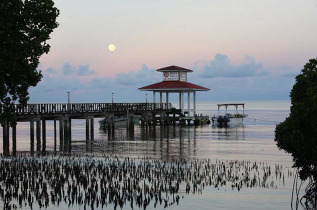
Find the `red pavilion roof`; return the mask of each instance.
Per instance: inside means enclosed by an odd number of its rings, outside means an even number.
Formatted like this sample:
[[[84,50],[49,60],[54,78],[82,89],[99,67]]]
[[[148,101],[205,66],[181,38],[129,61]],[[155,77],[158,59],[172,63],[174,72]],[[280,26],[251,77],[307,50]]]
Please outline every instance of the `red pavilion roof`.
[[[185,72],[193,72],[193,70],[187,69],[173,65],[171,66],[170,66],[158,69],[156,71],[160,72],[171,71],[175,71],[180,72],[178,71]]]
[[[139,90],[149,91],[162,90],[172,90],[170,91],[177,90],[188,90],[203,91],[207,91],[211,89],[207,88],[194,84],[188,82],[180,81],[164,81],[162,82],[156,83],[154,84],[139,88]]]

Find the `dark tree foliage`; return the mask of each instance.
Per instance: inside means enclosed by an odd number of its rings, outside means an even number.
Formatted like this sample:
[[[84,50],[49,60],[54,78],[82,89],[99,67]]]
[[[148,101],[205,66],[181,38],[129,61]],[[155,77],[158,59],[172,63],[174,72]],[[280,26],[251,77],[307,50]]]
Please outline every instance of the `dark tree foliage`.
[[[59,10],[54,5],[53,0],[1,0],[0,3],[0,101],[3,111],[0,115],[0,121],[3,126],[4,120],[11,124],[15,124],[15,118],[13,113],[13,102],[17,100],[21,104],[25,105],[29,99],[29,95],[28,91],[30,86],[36,86],[42,77],[41,71],[37,70],[39,63],[39,59],[42,54],[49,53],[50,45],[45,42],[50,39],[50,34],[58,25],[56,19],[59,14]]]
[[[317,59],[311,59],[304,67],[301,73],[296,77],[296,81],[290,94],[292,105],[290,115],[285,121],[277,126],[275,132],[275,140],[279,148],[284,150],[289,153],[291,153],[294,159],[295,166],[300,167],[300,178],[305,179],[312,175],[313,175],[317,181]]]
[[[275,140],[279,148],[284,150],[289,153],[292,154],[294,162],[294,166],[299,168],[299,175],[302,180],[305,180],[309,178],[313,181],[311,192],[316,192],[311,195],[316,200],[317,191],[316,193],[317,187],[316,183],[317,181],[317,58],[315,59],[310,59],[308,63],[303,68],[301,73],[296,77],[296,81],[290,94],[292,104],[289,117],[282,123],[276,126],[275,135]]]

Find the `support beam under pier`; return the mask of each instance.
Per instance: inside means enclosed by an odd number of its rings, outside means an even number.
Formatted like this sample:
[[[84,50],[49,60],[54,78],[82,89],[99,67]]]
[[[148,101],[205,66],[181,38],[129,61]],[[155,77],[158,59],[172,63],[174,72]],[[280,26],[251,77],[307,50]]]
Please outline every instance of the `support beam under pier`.
[[[62,152],[64,147],[64,125],[63,118],[60,118],[59,121],[59,130],[60,136],[59,134],[60,138],[60,143],[59,147],[60,145],[59,151]]]
[[[95,140],[94,139],[94,117],[91,117],[90,120],[90,129],[91,141]]]
[[[64,134],[64,143],[63,152],[68,152],[69,148],[69,124],[68,120],[63,120],[64,128],[63,126]]]
[[[54,119],[54,153],[56,153],[57,145],[57,138],[56,123],[56,119]]]
[[[17,152],[16,147],[16,124],[14,125],[12,125],[12,155],[15,156],[16,156],[16,150]]]
[[[3,131],[3,154],[6,158],[7,157],[10,155],[9,148],[9,125],[7,121],[4,122]]]
[[[89,119],[90,118],[86,117],[86,152],[88,152],[89,148],[89,132],[90,134],[89,129]]]
[[[71,127],[72,123],[71,118],[69,118],[69,152],[71,152],[72,148],[72,131]]]

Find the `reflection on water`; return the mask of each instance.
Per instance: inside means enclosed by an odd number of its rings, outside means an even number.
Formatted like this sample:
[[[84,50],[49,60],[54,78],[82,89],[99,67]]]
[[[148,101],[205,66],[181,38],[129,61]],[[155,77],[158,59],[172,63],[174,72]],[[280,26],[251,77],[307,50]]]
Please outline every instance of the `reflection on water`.
[[[275,146],[274,137],[275,122],[283,121],[289,112],[284,110],[263,110],[250,110],[246,113],[253,119],[246,119],[243,125],[233,127],[221,128],[213,126],[186,126],[146,127],[134,126],[134,132],[128,130],[124,127],[117,127],[115,133],[109,135],[108,130],[99,130],[98,119],[95,119],[95,140],[89,143],[88,151],[86,150],[85,137],[85,120],[72,120],[72,139],[73,143],[72,150],[81,154],[86,152],[95,155],[110,155],[136,157],[148,157],[165,160],[170,160],[182,158],[186,159],[199,158],[199,159],[210,158],[211,162],[236,160],[239,161],[264,162],[273,167],[277,164],[283,165],[284,169],[288,171],[292,165],[292,160],[291,156],[280,150]],[[257,188],[248,188],[238,192],[228,189],[206,188],[202,195],[191,195],[182,200],[182,205],[173,207],[173,209],[290,209],[290,202],[292,191],[292,186],[293,180],[285,175],[285,185],[280,186],[276,189]],[[18,123],[17,136],[17,151],[29,151],[30,145],[29,123]],[[53,125],[51,121],[47,121],[47,151],[53,151]],[[210,114],[210,102],[207,109],[201,114]],[[57,136],[57,144],[60,142]]]
[[[72,120],[72,151],[81,153],[86,152],[98,155],[111,155],[138,157],[146,156],[156,158],[170,159],[183,158],[187,159],[194,158],[204,158],[228,160],[236,159],[241,160],[251,160],[271,162],[273,164],[278,161],[278,163],[292,165],[291,156],[282,151],[279,151],[274,142],[274,132],[275,124],[265,124],[246,120],[243,125],[232,127],[225,127],[221,128],[210,125],[200,126],[183,126],[147,127],[135,126],[133,132],[128,130],[124,127],[117,127],[114,133],[109,135],[108,131],[99,129],[98,119],[95,119],[95,140],[90,142],[86,151],[86,143],[85,120]],[[30,151],[30,134],[29,123],[22,122],[17,125],[17,152]],[[47,121],[47,131],[46,135],[47,143],[47,151],[54,151],[54,142],[53,121]],[[57,148],[59,148],[59,136],[57,136]]]
[[[245,140],[245,130],[243,125],[238,126],[221,128],[213,126],[153,126],[149,127],[145,126],[135,126],[133,131],[130,131],[123,127],[116,128],[115,132],[112,134],[105,129],[99,129],[99,138],[93,141],[89,142],[88,150],[86,150],[86,143],[83,141],[78,141],[72,145],[73,151],[78,152],[88,152],[136,157],[147,156],[145,157],[160,158],[166,160],[196,158],[194,157],[206,156],[202,154],[198,154],[199,148],[198,149],[197,139],[202,139],[207,138],[211,140],[228,141],[241,141]]]
[[[245,140],[245,126],[242,124],[238,124],[240,125],[231,126],[229,125],[225,127],[221,127],[214,125],[212,125],[212,133],[214,133],[218,138],[218,140]]]

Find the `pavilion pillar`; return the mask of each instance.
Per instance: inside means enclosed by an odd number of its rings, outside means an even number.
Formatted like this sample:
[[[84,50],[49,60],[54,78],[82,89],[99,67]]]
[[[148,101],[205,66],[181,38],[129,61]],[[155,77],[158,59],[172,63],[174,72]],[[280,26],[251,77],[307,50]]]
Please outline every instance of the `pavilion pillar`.
[[[194,117],[196,114],[196,91],[193,91],[193,99],[194,113]]]
[[[182,90],[181,95],[181,110],[184,115],[184,93]]]
[[[160,108],[162,108],[162,95],[163,95],[162,91],[160,91]]]
[[[166,92],[166,102],[168,105],[169,101],[169,92]]]
[[[157,92],[153,91],[153,103],[156,103],[156,93]]]
[[[179,92],[179,109],[181,109],[181,92]]]
[[[190,117],[190,91],[188,91],[188,113]]]

